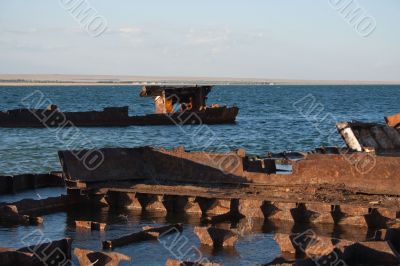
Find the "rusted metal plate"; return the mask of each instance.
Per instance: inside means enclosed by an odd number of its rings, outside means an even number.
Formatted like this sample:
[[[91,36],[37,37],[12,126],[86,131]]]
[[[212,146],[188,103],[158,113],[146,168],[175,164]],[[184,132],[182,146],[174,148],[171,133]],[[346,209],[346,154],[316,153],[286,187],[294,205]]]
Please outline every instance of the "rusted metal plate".
[[[40,188],[47,187],[63,187],[65,184],[61,173],[57,172],[45,174],[23,174],[11,176],[0,176],[0,194],[10,194],[19,192],[24,190]]]
[[[122,261],[131,261],[130,257],[121,253],[113,252],[102,252],[83,249],[79,248],[75,248],[74,250],[74,254],[77,258],[79,262],[80,265],[97,265],[114,266],[118,265]]]
[[[167,234],[176,233],[180,233],[184,230],[182,224],[174,224],[165,226],[159,227],[152,228],[154,227],[147,228],[139,232],[124,236],[115,239],[102,241],[103,249],[111,249],[131,244],[132,243],[142,242],[143,241],[154,240],[158,238]]]
[[[261,166],[258,171],[253,166],[249,172],[248,158],[239,156],[237,152],[233,152],[226,154],[216,154],[201,152],[188,152],[181,148],[170,151],[147,147],[127,149],[112,148],[99,150],[104,156],[104,160],[97,169],[91,170],[86,167],[84,162],[73,155],[88,152],[84,151],[73,152],[69,151],[60,151],[59,155],[65,176],[68,180],[78,180],[87,182],[137,180],[136,181],[144,180],[156,182],[177,182],[187,184],[254,184],[280,186],[325,185],[342,186],[357,192],[380,194],[400,195],[400,157],[394,156],[378,156],[367,153],[325,154],[308,154],[303,160],[291,161],[293,172],[286,174],[269,174]]]
[[[378,151],[400,151],[400,134],[398,130],[392,127],[383,124],[373,123],[349,122],[341,122],[336,125],[338,130],[346,144],[350,149],[357,151],[364,151],[371,147]]]
[[[235,152],[224,154],[214,154],[202,152],[187,152],[182,149],[177,149],[170,151],[148,147],[142,147],[138,148],[109,148],[97,150],[95,154],[101,155],[103,159],[94,170],[90,164],[91,150],[73,151],[59,151],[59,156],[66,180],[79,180],[88,182],[109,181],[138,180],[164,180],[188,182],[203,183],[242,183],[246,181],[243,177],[243,159]],[[78,155],[89,154],[85,156]]]
[[[127,110],[125,116],[125,110],[119,112],[108,109],[120,109],[118,108],[106,108],[102,111],[74,112],[66,112],[50,111],[45,109],[35,110],[22,109],[0,112],[0,127],[39,127],[37,128],[54,127],[60,128],[69,127],[115,127],[135,125],[139,126],[154,125],[174,125],[207,124],[230,124],[235,123],[236,117],[239,111],[238,107],[215,107],[196,112],[177,112],[170,114],[151,114],[139,116],[127,116]]]
[[[400,195],[400,157],[394,156],[375,156],[364,153],[355,153],[346,155],[335,155],[309,154],[306,159],[292,162],[293,170],[292,174],[283,175],[279,174],[268,175],[249,172],[245,173],[247,179],[255,183],[279,186],[292,184],[293,185],[317,185],[328,184],[336,186],[341,186],[353,189],[359,192],[378,194],[383,194]]]
[[[385,117],[385,120],[388,126],[393,127],[399,127],[400,125],[400,113],[397,114]]]

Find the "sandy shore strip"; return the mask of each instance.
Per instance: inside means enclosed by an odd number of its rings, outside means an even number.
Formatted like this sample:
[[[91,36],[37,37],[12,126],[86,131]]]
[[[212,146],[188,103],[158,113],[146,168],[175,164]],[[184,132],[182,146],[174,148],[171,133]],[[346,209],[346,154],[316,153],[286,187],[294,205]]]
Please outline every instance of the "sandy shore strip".
[[[22,75],[14,74],[0,74],[0,86],[121,86],[144,85],[190,85],[194,84],[203,85],[400,85],[400,81],[359,81],[337,80],[295,80],[273,79],[240,78],[192,77],[172,77],[128,76],[94,75],[30,75],[26,74]]]

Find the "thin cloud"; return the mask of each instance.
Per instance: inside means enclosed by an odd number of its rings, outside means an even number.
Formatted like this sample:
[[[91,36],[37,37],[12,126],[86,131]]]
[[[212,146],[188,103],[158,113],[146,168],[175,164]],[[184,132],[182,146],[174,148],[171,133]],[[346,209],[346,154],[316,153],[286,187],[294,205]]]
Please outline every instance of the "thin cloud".
[[[3,32],[8,33],[15,34],[19,34],[17,35],[21,34],[25,35],[26,34],[37,33],[38,31],[39,30],[35,28],[31,28],[29,29],[7,29],[3,30]]]

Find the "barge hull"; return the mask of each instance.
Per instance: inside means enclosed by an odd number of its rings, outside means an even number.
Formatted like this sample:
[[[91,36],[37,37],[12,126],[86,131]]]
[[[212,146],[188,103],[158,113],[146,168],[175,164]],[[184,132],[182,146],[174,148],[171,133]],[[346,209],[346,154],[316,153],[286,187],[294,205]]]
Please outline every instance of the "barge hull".
[[[43,128],[49,127],[53,128],[58,127],[120,127],[135,125],[137,126],[156,125],[176,125],[199,124],[234,124],[238,111],[238,107],[224,107],[212,108],[197,112],[179,112],[168,114],[153,114],[141,116],[129,116],[127,106],[120,108],[106,108],[102,111],[80,112],[60,112],[56,110],[38,109],[21,109],[11,110],[4,112],[0,112],[0,127],[15,127],[22,128],[26,127]]]
[[[361,153],[329,154],[312,153],[307,154],[301,160],[286,160],[286,164],[292,168],[291,172],[284,172],[276,171],[276,166],[280,160],[265,158],[250,160],[242,149],[223,154],[202,152],[188,152],[181,147],[173,150],[157,149],[149,147],[141,147],[139,148],[109,148],[97,150],[96,153],[102,154],[103,160],[97,169],[90,169],[86,166],[85,161],[79,158],[78,154],[90,154],[90,150],[76,151],[60,151],[59,156],[66,180],[84,181],[88,183],[95,182],[111,181],[142,180],[162,182],[174,182],[213,185],[211,184],[228,184],[239,185],[243,184],[277,186],[299,186],[303,185],[314,186],[329,185],[338,188],[346,188],[359,193],[400,196],[400,157],[393,155],[381,155]]]

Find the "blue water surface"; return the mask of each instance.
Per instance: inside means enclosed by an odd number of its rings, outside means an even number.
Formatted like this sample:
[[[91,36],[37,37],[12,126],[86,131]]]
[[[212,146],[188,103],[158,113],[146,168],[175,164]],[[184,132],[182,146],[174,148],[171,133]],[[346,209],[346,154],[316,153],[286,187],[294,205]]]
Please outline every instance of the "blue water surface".
[[[335,129],[335,122],[352,120],[384,122],[384,116],[400,112],[398,101],[400,97],[400,86],[216,86],[209,96],[208,103],[217,103],[221,105],[237,105],[240,109],[236,125],[156,126],[138,126],[107,128],[79,128],[81,137],[73,142],[73,148],[132,147],[147,145],[170,148],[181,145],[190,150],[226,151],[242,147],[250,154],[264,155],[269,151],[278,152],[286,150],[310,150],[322,145],[344,145]],[[162,225],[178,222],[184,223],[183,237],[188,241],[188,246],[199,249],[201,255],[213,261],[228,265],[259,265],[270,261],[279,254],[279,248],[273,239],[273,231],[254,230],[251,234],[241,234],[235,248],[231,249],[214,250],[200,245],[199,241],[193,232],[193,227],[200,224],[200,218],[177,217],[173,215],[163,216],[126,211],[103,209],[85,209],[78,207],[66,211],[44,214],[44,224],[40,226],[22,226],[14,227],[0,226],[0,247],[26,247],[24,240],[38,236],[53,240],[69,237],[74,239],[73,246],[95,250],[101,250],[101,241],[140,230],[143,225]],[[43,95],[49,102],[57,105],[61,111],[78,111],[99,110],[111,106],[129,106],[131,116],[152,113],[154,108],[151,99],[138,97],[140,87],[136,86],[42,86],[40,87],[0,87],[0,110],[6,110],[25,107],[24,99],[36,91]],[[56,151],[70,147],[71,143],[60,137],[65,130],[54,129],[16,128],[0,128],[0,175],[36,172],[41,173],[60,169]],[[175,254],[156,241],[129,245],[115,250],[133,257],[131,261],[120,265],[165,265],[166,258],[173,258]],[[66,190],[46,188],[33,191],[28,191],[13,195],[4,195],[0,197],[0,202],[11,202],[25,198],[37,199],[63,194]],[[110,227],[105,233],[93,232],[82,232],[75,229],[74,221],[79,219],[106,222]]]
[[[343,142],[335,131],[335,122],[352,120],[384,122],[384,116],[400,112],[398,101],[400,97],[400,86],[217,86],[209,95],[208,104],[217,103],[223,105],[235,105],[240,108],[236,125],[211,125],[179,127],[175,126],[135,126],[115,128],[80,128],[80,137],[71,144],[75,148],[110,147],[133,147],[147,145],[169,148],[182,145],[191,150],[226,151],[241,147],[251,154],[263,155],[269,151],[278,152],[286,150],[309,150],[322,145],[337,145],[342,146]],[[43,86],[39,87],[0,87],[0,110],[23,108],[26,101],[33,92],[39,91],[47,101],[55,104],[63,111],[76,111],[99,110],[111,106],[129,106],[131,116],[150,113],[154,111],[152,99],[139,97],[140,86]],[[15,128],[0,128],[0,174],[11,174],[31,172],[46,172],[60,169],[56,151],[62,149],[67,149],[71,143],[63,139],[59,130]]]

